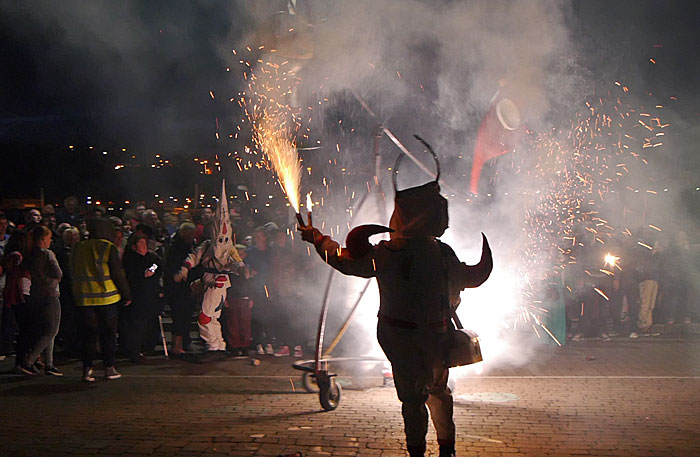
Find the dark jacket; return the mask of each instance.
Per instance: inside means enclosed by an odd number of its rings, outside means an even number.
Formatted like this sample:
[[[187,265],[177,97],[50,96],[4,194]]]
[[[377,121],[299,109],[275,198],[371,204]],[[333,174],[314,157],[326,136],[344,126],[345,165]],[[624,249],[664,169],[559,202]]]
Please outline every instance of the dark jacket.
[[[491,252],[485,237],[482,252],[482,259],[478,265],[470,266],[460,261],[450,247],[434,238],[400,239],[389,241],[383,241],[372,247],[369,253],[362,257],[355,259],[339,253],[339,245],[329,237],[323,236],[316,240],[315,245],[318,253],[329,265],[344,274],[368,278],[377,277],[380,295],[380,316],[415,323],[419,325],[435,323],[450,318],[450,306],[455,307],[458,303],[459,292],[464,289],[478,287],[488,278],[492,267]]]
[[[144,255],[140,255],[132,250],[129,256],[124,256],[123,264],[131,292],[132,298],[136,306],[142,303],[148,304],[153,302],[158,299],[158,296],[161,291],[160,279],[162,276],[162,262],[160,257],[150,250]],[[154,265],[156,265],[155,274],[149,277],[145,277],[145,272]]]

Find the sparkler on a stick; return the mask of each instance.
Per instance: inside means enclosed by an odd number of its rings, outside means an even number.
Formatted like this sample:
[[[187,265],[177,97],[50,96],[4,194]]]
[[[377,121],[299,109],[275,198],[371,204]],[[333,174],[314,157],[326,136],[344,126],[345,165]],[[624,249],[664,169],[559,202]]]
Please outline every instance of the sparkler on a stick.
[[[313,204],[310,193],[307,193],[306,200],[307,214],[307,218],[308,222],[306,223],[304,222],[302,217],[299,211],[296,212],[297,221],[300,226],[304,227],[308,225],[309,227],[313,226],[312,219],[312,210]]]
[[[307,213],[308,226],[313,226],[312,219],[312,214],[313,202],[311,197],[311,193],[307,193],[306,199]]]

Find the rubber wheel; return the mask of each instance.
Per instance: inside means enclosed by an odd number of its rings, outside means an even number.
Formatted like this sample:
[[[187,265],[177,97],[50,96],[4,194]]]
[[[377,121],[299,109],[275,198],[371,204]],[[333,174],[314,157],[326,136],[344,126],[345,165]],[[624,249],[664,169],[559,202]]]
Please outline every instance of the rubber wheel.
[[[329,385],[320,385],[319,395],[320,401],[322,408],[326,411],[331,411],[337,408],[339,404],[341,399],[342,391],[340,384],[337,383],[334,378],[331,378]]]
[[[310,372],[304,372],[302,376],[302,384],[305,390],[310,393],[315,393],[319,392],[319,388],[314,375]]]

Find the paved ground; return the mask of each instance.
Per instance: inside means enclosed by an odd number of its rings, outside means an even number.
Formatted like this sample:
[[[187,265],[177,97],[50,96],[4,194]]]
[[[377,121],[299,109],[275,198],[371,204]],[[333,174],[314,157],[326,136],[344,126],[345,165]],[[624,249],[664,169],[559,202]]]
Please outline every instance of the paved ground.
[[[291,360],[263,357],[261,366],[253,366],[249,360],[226,360],[201,364],[183,360],[168,361],[160,357],[140,366],[120,364],[124,379],[109,382],[101,379],[91,385],[79,382],[80,369],[77,362],[62,366],[67,376],[61,379],[45,377],[31,378],[8,374],[0,375],[0,456],[220,456],[277,455],[301,450],[305,456],[405,456],[400,408],[393,389],[381,387],[380,369],[368,365],[361,376],[350,376],[342,369],[343,398],[337,411],[321,412],[317,395],[303,392],[299,372],[290,368]],[[564,347],[538,346],[534,360],[525,367],[511,367],[456,380],[458,456],[700,456],[700,340],[696,334],[665,333],[662,337],[573,343]],[[437,456],[434,434],[431,430],[428,455]],[[0,362],[0,372],[10,371],[13,361]]]

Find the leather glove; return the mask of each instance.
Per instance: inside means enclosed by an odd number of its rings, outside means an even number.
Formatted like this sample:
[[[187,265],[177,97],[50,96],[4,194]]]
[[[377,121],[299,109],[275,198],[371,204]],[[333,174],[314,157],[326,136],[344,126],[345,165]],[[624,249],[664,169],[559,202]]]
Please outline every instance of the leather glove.
[[[300,226],[298,227],[298,231],[301,232],[301,238],[305,241],[313,244],[316,240],[321,238],[323,236],[319,230],[311,226]]]

